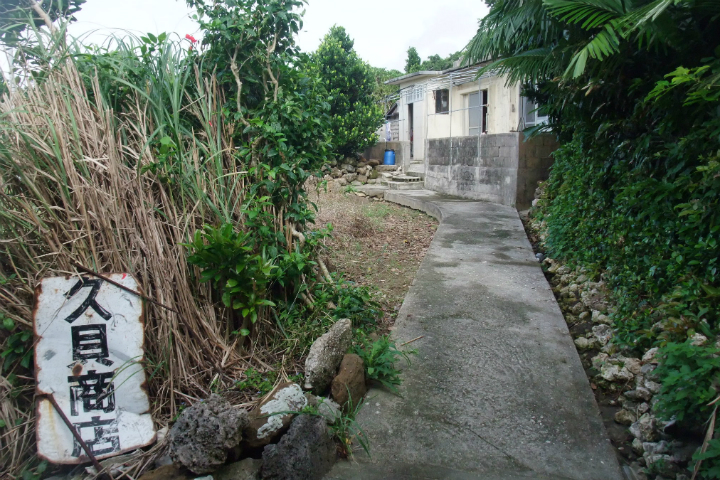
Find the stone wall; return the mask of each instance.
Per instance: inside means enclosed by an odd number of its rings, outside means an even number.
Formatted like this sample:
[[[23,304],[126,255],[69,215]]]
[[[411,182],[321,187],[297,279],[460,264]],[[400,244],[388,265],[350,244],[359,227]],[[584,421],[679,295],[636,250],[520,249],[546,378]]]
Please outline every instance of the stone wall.
[[[552,136],[539,136],[527,141],[521,141],[519,132],[476,136],[434,139],[428,140],[425,183],[427,189],[458,196],[514,206],[522,209],[530,206],[538,180],[546,179],[552,162],[551,152],[558,146]]]
[[[358,185],[380,183],[379,172],[384,168],[377,159],[366,160],[362,159],[359,160],[349,157],[340,161],[334,160],[329,162],[322,167],[322,171],[324,180],[332,181],[336,181],[339,187],[343,187],[349,185],[360,186]],[[392,169],[397,167],[388,167]]]

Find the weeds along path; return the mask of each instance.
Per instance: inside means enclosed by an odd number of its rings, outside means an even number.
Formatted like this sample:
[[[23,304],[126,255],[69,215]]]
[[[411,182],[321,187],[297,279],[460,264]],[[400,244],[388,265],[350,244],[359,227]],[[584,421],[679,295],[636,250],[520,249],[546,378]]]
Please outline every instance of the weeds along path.
[[[575,347],[555,298],[534,255],[516,210],[511,207],[445,197],[428,191],[386,192],[387,199],[441,216],[442,221],[397,317],[393,336],[398,345],[411,341],[417,352],[409,366],[403,366],[403,381],[397,396],[381,388],[371,388],[357,420],[369,439],[371,458],[359,452],[354,456],[358,463],[340,461],[326,478],[342,480],[401,479],[481,479],[485,480],[528,479],[619,480],[621,473]]]
[[[438,225],[437,220],[421,212],[391,203],[358,196],[351,192],[347,193],[333,191],[314,194],[312,199],[318,206],[317,226],[323,226],[329,223],[333,225],[333,237],[326,239],[326,254],[328,266],[331,270],[342,272],[345,279],[363,286],[376,287],[379,302],[385,313],[385,317],[379,325],[380,334],[386,331],[392,324],[432,240]]]

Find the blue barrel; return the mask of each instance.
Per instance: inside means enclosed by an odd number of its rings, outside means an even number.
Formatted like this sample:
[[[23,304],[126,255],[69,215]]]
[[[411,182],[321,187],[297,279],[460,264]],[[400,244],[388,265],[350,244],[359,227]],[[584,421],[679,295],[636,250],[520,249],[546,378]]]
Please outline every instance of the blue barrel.
[[[395,165],[395,154],[394,150],[385,150],[383,165]]]

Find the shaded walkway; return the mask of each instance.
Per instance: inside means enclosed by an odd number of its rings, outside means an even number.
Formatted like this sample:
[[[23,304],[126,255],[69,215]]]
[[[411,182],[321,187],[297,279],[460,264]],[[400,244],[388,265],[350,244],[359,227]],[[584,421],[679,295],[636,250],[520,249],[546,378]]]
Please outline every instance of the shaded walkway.
[[[339,480],[362,479],[530,479],[617,480],[622,478],[586,377],[559,308],[532,251],[516,211],[511,207],[446,197],[427,191],[386,192],[386,200],[417,208],[441,218],[441,224],[396,320],[395,338],[400,343],[425,335],[410,345],[419,351],[411,366],[403,368],[402,398],[381,390],[373,389],[357,420],[370,438],[372,459],[360,452],[355,456],[358,463],[340,462],[326,478]]]

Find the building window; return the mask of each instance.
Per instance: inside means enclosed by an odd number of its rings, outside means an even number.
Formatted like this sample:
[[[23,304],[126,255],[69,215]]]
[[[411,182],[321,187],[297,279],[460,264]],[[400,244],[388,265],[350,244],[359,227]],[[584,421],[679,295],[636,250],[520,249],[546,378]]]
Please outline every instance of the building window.
[[[547,123],[548,121],[548,116],[544,114],[539,111],[540,106],[535,103],[529,99],[523,96],[523,119],[525,127],[529,127]]]
[[[435,114],[445,114],[449,113],[449,90],[447,89],[435,90]]]
[[[425,89],[425,85],[414,85],[409,87],[404,90],[405,98],[405,103],[409,105],[416,102],[420,102],[424,100]]]
[[[486,90],[482,90],[468,95],[468,116],[469,120],[468,124],[469,128],[468,133],[471,136],[483,133],[487,133],[487,119],[488,91]]]

